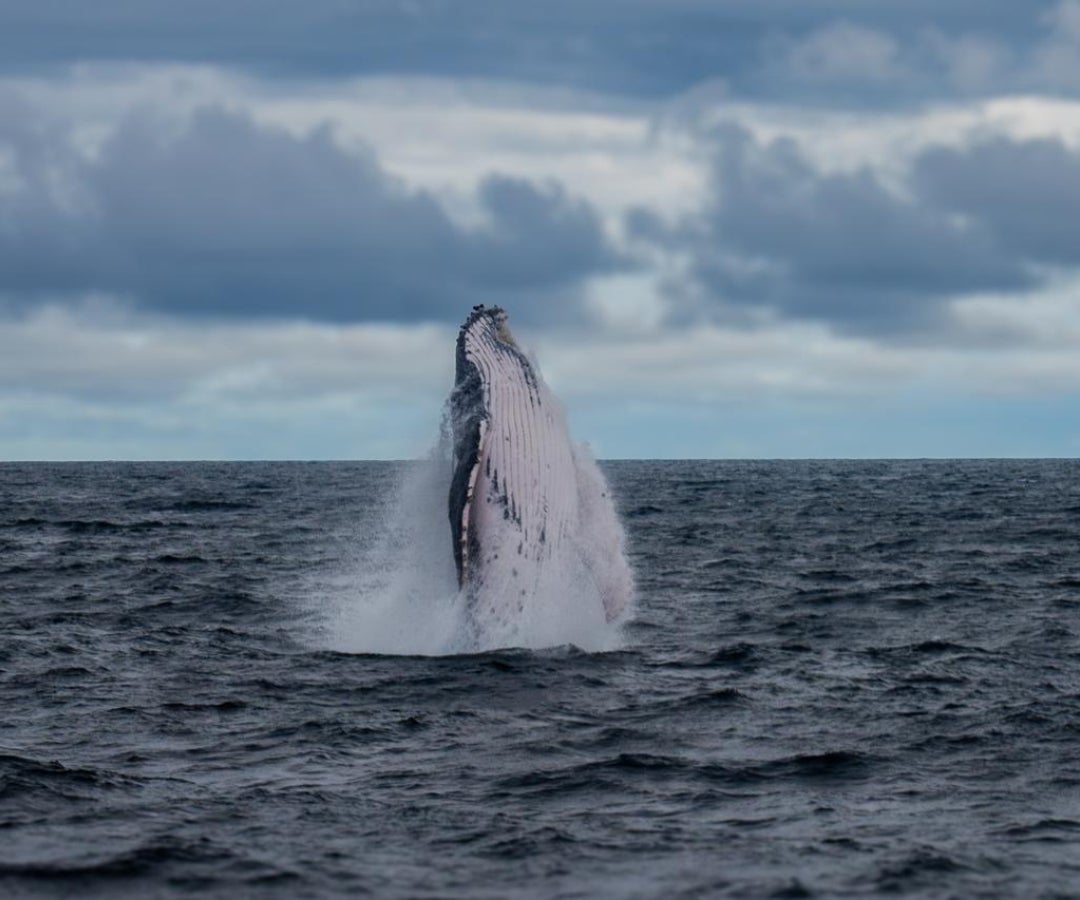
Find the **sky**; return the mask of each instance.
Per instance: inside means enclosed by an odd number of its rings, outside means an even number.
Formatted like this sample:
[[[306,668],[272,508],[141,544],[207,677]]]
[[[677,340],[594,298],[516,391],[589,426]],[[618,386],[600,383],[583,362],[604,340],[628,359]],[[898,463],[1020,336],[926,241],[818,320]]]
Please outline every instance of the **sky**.
[[[538,5],[491,0],[97,0],[0,0],[0,460],[417,458],[433,447],[452,380],[455,332],[474,303],[500,304],[567,410],[573,434],[601,457],[746,458],[1077,456],[1080,436],[1080,0],[554,0]]]

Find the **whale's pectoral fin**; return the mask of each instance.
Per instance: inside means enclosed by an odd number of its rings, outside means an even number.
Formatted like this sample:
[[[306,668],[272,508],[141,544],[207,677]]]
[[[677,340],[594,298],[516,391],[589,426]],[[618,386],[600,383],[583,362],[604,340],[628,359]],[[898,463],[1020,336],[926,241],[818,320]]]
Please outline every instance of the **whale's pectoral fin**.
[[[487,434],[486,413],[483,402],[483,385],[479,373],[474,365],[466,360],[458,358],[458,381],[450,398],[450,413],[453,436],[453,470],[448,501],[448,510],[453,540],[453,551],[460,587],[468,580],[470,558],[475,556],[476,537],[471,526],[476,485],[484,452],[484,445]]]

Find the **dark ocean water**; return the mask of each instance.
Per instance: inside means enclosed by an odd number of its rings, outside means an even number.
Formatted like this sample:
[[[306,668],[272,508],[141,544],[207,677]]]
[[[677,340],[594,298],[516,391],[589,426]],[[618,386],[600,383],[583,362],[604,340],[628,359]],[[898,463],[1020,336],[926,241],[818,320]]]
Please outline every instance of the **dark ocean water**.
[[[160,897],[1080,897],[1080,461],[959,461],[955,462],[629,462],[604,465],[624,515],[639,586],[638,611],[618,651],[590,654],[569,647],[440,658],[335,653],[319,641],[317,584],[378,535],[403,464],[3,464],[0,474],[0,897]]]

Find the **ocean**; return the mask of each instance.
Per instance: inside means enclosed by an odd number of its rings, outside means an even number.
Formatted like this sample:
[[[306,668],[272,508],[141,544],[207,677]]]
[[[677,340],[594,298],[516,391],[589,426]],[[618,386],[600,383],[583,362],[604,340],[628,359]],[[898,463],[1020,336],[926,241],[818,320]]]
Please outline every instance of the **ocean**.
[[[1002,461],[632,461],[603,463],[624,524],[638,592],[630,621],[554,645],[457,651],[445,641],[448,598],[418,595],[414,573],[450,528],[415,496],[432,494],[411,463],[6,463],[0,474],[0,897],[350,897],[433,898],[1080,897],[1080,460]]]

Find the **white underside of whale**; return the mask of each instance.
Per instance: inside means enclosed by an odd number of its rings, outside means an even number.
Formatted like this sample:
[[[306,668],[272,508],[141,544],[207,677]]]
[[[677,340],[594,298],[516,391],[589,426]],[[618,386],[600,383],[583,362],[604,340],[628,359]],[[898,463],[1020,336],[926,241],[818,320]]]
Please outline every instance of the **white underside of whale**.
[[[536,603],[576,605],[566,613],[609,621],[619,617],[633,589],[623,550],[623,535],[601,474],[570,441],[564,408],[544,382],[535,365],[519,350],[502,321],[481,317],[466,326],[461,335],[464,358],[474,366],[482,384],[483,419],[479,423],[477,450],[461,515],[460,541],[462,585],[470,592],[475,616],[487,626],[527,621]]]

